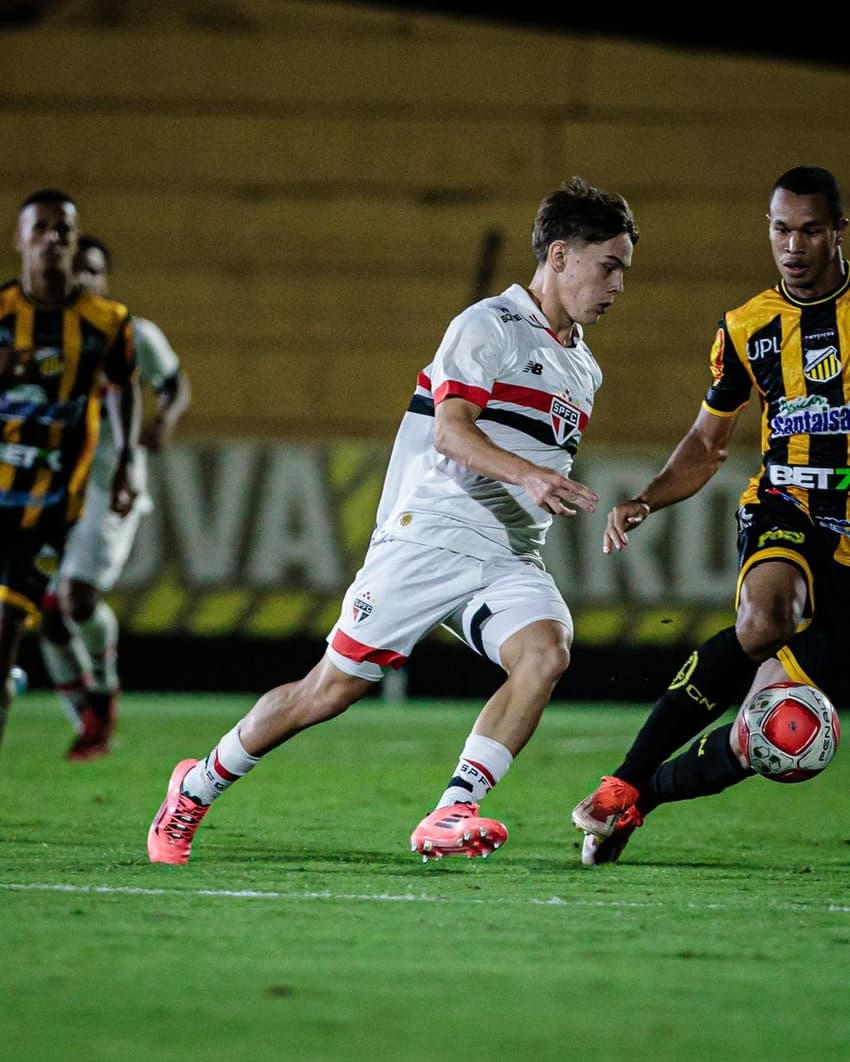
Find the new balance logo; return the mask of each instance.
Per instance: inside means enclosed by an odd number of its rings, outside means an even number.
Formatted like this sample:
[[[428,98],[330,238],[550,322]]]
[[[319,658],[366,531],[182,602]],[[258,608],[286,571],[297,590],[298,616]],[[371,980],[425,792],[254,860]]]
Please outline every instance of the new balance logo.
[[[543,369],[543,365],[532,360],[529,360],[523,370],[523,373],[530,373],[536,375],[542,375]]]

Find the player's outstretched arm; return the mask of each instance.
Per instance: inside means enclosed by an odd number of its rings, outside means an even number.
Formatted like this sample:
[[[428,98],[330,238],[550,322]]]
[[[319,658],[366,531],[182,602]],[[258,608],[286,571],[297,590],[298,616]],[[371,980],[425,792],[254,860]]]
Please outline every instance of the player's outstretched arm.
[[[621,551],[628,543],[628,531],[638,527],[651,513],[685,499],[698,492],[717,471],[728,455],[728,448],[738,416],[737,412],[730,415],[719,415],[702,408],[691,427],[674,449],[661,470],[637,496],[614,506],[609,513],[603,537],[603,552]]]
[[[139,424],[141,413],[141,395],[138,379],[134,377],[123,387],[109,386],[104,396],[104,402],[110,419],[117,456],[117,462],[111,485],[111,509],[122,516],[127,515],[133,508],[138,492],[133,461],[139,438]]]
[[[637,526],[650,514],[650,504],[641,498],[635,498],[617,504],[609,512],[603,538],[603,552],[607,554],[613,550],[618,551],[623,549],[628,543],[628,530]]]
[[[157,412],[141,430],[140,442],[151,451],[158,452],[168,444],[179,421],[191,404],[191,389],[189,381],[185,373],[179,368],[176,373],[167,379],[157,393]]]
[[[536,504],[554,515],[561,516],[574,516],[579,508],[587,512],[594,512],[599,495],[590,488],[581,483],[561,474],[554,470],[531,464],[529,472],[517,481]]]
[[[588,487],[552,469],[537,465],[497,445],[477,427],[476,421],[481,412],[481,407],[464,399],[451,397],[438,404],[435,413],[435,447],[440,453],[477,473],[504,483],[509,483],[522,487],[535,503],[554,515],[571,516],[576,514],[577,509],[593,512],[598,501],[598,494]]]

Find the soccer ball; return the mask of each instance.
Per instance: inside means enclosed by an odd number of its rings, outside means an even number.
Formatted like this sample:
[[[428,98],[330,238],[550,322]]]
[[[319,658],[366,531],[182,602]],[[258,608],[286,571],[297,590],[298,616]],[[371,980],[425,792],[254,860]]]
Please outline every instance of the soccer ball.
[[[738,743],[750,766],[758,773],[771,780],[784,783],[805,781],[817,775],[829,765],[840,743],[840,723],[837,711],[823,692],[809,685],[790,682],[781,682],[764,687],[741,707],[735,722]]]

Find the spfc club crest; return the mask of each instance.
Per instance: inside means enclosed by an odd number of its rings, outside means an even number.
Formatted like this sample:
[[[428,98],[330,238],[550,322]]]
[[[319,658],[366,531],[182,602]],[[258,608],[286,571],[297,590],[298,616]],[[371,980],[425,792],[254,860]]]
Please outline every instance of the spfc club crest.
[[[581,412],[578,408],[559,396],[553,396],[550,409],[550,415],[555,439],[558,444],[563,445],[568,438],[579,430],[581,422]]]
[[[352,614],[354,623],[357,624],[366,619],[372,612],[374,607],[371,593],[367,591],[359,594],[355,597],[352,607]]]

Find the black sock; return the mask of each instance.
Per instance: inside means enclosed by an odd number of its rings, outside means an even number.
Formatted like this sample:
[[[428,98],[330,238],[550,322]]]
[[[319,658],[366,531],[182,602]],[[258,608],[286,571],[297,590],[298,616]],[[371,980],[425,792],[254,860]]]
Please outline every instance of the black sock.
[[[742,702],[760,665],[748,657],[741,647],[733,626],[719,632],[694,651],[655,705],[637,735],[622,764],[612,773],[642,790],[657,767],[684,744],[712,722],[720,718],[730,706]]]
[[[680,755],[664,763],[656,770],[637,803],[638,808],[644,815],[662,803],[685,800],[715,794],[754,775],[752,769],[742,766],[729,746],[729,738],[734,722],[720,727],[701,737]]]

